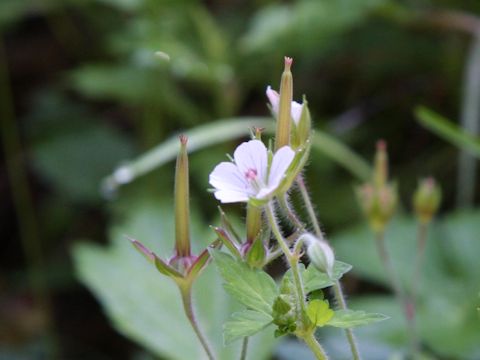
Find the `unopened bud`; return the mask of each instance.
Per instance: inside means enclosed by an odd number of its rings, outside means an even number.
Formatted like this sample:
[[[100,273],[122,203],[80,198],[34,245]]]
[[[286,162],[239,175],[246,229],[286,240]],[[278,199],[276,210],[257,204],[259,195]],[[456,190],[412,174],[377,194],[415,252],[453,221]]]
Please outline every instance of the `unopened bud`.
[[[307,254],[309,258],[311,263],[320,271],[326,274],[330,277],[332,276],[335,259],[333,251],[326,241],[317,238],[311,234],[307,233],[307,234],[302,235],[301,239],[303,240],[306,245],[307,249]]]
[[[302,104],[300,108],[300,114],[298,122],[293,122],[292,136],[291,141],[291,146],[295,149],[306,144],[306,142],[310,139],[311,133],[311,118],[310,113],[306,99],[304,98]]]
[[[357,197],[360,205],[368,221],[370,226],[374,232],[378,232],[383,231],[395,212],[398,201],[398,196],[396,186],[392,184],[386,184],[380,187],[376,187],[371,184],[365,184],[357,190]]]
[[[388,177],[388,162],[387,145],[384,140],[379,140],[376,146],[376,150],[374,166],[374,183],[376,187],[381,187],[386,184]]]
[[[392,217],[396,209],[398,201],[398,195],[396,185],[388,182],[388,161],[387,146],[384,140],[377,141],[372,181],[363,185],[356,190],[357,198],[362,210],[368,221],[371,228],[374,232],[382,232]]]
[[[291,116],[291,110],[293,94],[293,77],[290,69],[293,61],[293,59],[285,56],[285,64],[284,71],[281,78],[280,89],[279,111],[278,114],[277,125],[275,139],[275,148],[277,149],[290,144]]]
[[[252,139],[261,140],[262,138],[262,134],[265,130],[265,128],[257,127],[255,126],[251,128]]]
[[[433,178],[428,178],[420,181],[414,195],[413,200],[413,204],[416,215],[420,222],[425,224],[431,221],[431,220],[436,213],[438,209],[441,202],[441,189]]]

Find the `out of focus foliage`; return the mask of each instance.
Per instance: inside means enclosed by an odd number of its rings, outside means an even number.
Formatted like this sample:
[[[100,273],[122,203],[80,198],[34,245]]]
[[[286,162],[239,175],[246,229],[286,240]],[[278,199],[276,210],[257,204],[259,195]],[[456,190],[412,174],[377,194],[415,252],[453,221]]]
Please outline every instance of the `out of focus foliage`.
[[[476,211],[455,213],[438,219],[431,228],[423,271],[423,275],[419,280],[419,305],[417,311],[419,331],[421,337],[436,356],[443,358],[476,359],[480,356],[480,349],[478,345],[480,330],[480,323],[475,315],[478,304],[478,277],[480,265],[475,256],[480,250],[480,243],[477,235],[480,230],[480,213]],[[354,270],[360,276],[382,286],[389,286],[385,273],[375,250],[375,239],[364,225],[338,234],[333,241],[339,257],[344,260],[355,264]],[[351,305],[370,310],[382,311],[391,317],[391,321],[359,331],[359,336],[372,342],[377,341],[394,347],[406,341],[406,331],[401,308],[393,299],[383,296],[365,295],[353,301]],[[412,264],[415,254],[415,235],[418,230],[416,223],[403,217],[391,224],[386,236],[391,255],[395,266],[398,270],[406,289],[410,291],[412,284],[413,268]]]
[[[170,289],[121,238],[124,232],[150,243],[153,248],[166,251],[172,247],[165,210],[172,187],[171,167],[166,166],[125,187],[110,204],[102,196],[99,183],[117,166],[179,132],[216,119],[240,115],[268,115],[264,91],[268,83],[277,88],[284,54],[294,57],[295,99],[307,93],[315,127],[347,144],[365,158],[370,157],[374,143],[379,137],[388,141],[394,175],[399,185],[402,203],[407,204],[419,177],[434,175],[442,185],[446,201],[444,211],[453,211],[457,149],[426,131],[415,122],[412,110],[421,103],[452,119],[458,119],[462,101],[463,73],[472,35],[444,14],[460,11],[473,16],[480,14],[479,1],[441,0],[406,1],[394,0],[202,1],[194,0],[1,0],[0,5],[0,29],[8,63],[8,73],[25,155],[29,172],[35,211],[41,225],[39,230],[47,265],[45,272],[54,301],[57,322],[59,331],[60,348],[66,355],[81,353],[90,358],[113,357],[111,348],[75,331],[86,333],[96,325],[69,318],[70,313],[87,313],[78,299],[86,294],[74,283],[70,249],[76,239],[111,240],[108,249],[83,242],[73,248],[80,280],[97,296],[117,330],[155,354],[171,356],[171,344],[156,337],[179,307],[163,289]],[[423,340],[439,358],[478,359],[478,323],[474,324],[479,287],[470,276],[476,268],[474,258],[478,216],[477,212],[442,217],[428,242],[428,270],[423,283],[421,315]],[[392,320],[374,328],[382,334],[382,344],[374,343],[370,334],[362,335],[364,349],[390,351],[402,343],[401,325],[395,320],[398,310],[389,296],[378,296],[383,280],[375,264],[367,233],[356,229],[338,236],[338,256],[352,264],[363,286],[347,288],[360,293],[359,307],[392,315]],[[353,196],[354,179],[328,156],[315,154],[306,174],[322,222],[328,234],[354,225],[360,219]],[[197,224],[210,222],[215,218],[216,202],[206,190],[209,171],[233,147],[231,142],[195,152],[191,157],[193,203],[203,205]],[[11,215],[1,221],[11,242],[2,251],[2,268],[8,274],[0,279],[1,298],[11,298],[26,288],[20,233]],[[406,266],[409,243],[415,237],[411,222],[402,220],[390,229],[389,245],[399,248],[398,266]],[[16,353],[37,353],[36,343],[24,335],[14,339],[0,335],[0,347],[10,349],[12,341],[19,349]],[[209,304],[214,296],[223,307],[230,306],[221,291],[213,289],[198,300],[204,317],[210,316]],[[298,358],[300,350],[285,342],[279,349],[279,358]],[[178,331],[189,331],[178,314]],[[207,228],[198,231],[204,241],[210,239]],[[204,283],[216,276],[212,268],[204,277]],[[4,213],[14,208],[12,200],[1,209]],[[369,309],[369,299],[381,308]],[[172,332],[172,345],[180,338]],[[336,338],[331,336],[332,348],[336,348]],[[212,319],[211,326],[225,319]],[[156,202],[158,189],[164,194]],[[434,262],[441,269],[435,275]]]

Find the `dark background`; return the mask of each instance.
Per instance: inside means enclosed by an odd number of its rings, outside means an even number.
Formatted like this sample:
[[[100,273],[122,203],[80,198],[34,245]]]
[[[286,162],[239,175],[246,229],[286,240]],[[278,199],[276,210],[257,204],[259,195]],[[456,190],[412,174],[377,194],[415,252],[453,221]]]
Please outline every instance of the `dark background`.
[[[350,0],[340,1],[175,1],[129,0],[48,1],[2,0],[0,4],[0,109],[2,139],[0,176],[1,218],[0,283],[0,358],[41,358],[42,336],[49,327],[54,329],[61,359],[129,359],[140,352],[138,346],[114,331],[92,294],[75,279],[70,252],[71,245],[80,239],[105,243],[112,202],[100,192],[100,181],[125,159],[130,159],[160,143],[174,133],[220,118],[247,115],[268,115],[264,91],[268,83],[277,88],[284,54],[294,57],[295,99],[307,94],[315,126],[335,136],[367,160],[372,157],[376,140],[383,137],[388,143],[393,176],[400,185],[401,203],[407,208],[418,178],[432,174],[442,185],[444,198],[442,212],[479,203],[478,180],[473,199],[458,203],[457,162],[458,150],[418,125],[412,110],[418,105],[425,105],[458,123],[462,110],[465,66],[476,29],[480,2],[463,0],[425,1]],[[352,199],[352,176],[327,158],[319,157],[309,165],[310,182],[326,232],[334,232],[362,219]],[[207,176],[214,163],[233,148],[234,142],[198,152],[192,158],[192,191],[205,219],[213,218],[216,206],[207,192]],[[160,190],[166,196],[172,192],[172,166],[153,172],[132,185],[150,191]],[[369,282],[359,283],[353,276],[349,289],[356,293],[386,291]],[[169,54],[170,63],[153,55],[158,49]]]

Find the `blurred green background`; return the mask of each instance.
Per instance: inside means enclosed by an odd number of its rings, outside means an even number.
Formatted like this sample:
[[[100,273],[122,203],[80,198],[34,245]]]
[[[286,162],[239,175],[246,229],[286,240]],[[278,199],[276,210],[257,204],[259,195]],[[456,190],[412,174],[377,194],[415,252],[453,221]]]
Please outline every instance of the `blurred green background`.
[[[102,187],[102,180],[128,160],[132,160],[176,134],[219,119],[269,115],[264,91],[268,83],[277,89],[285,55],[294,57],[295,100],[306,94],[318,133],[330,135],[353,150],[359,158],[339,160],[335,148],[314,150],[306,175],[320,219],[340,258],[355,266],[345,285],[353,307],[387,313],[393,319],[358,332],[365,359],[393,359],[405,345],[404,324],[384,277],[354,198],[353,188],[362,181],[351,162],[371,159],[377,138],[388,141],[392,175],[399,185],[403,210],[386,235],[398,269],[408,278],[414,251],[415,225],[410,215],[411,196],[419,178],[432,175],[442,184],[444,199],[441,215],[431,229],[419,311],[421,336],[426,359],[480,359],[480,321],[476,309],[480,302],[480,223],[478,170],[480,113],[480,3],[476,0],[346,0],[252,1],[230,0],[0,0],[0,108],[2,153],[0,175],[2,246],[0,253],[0,359],[151,359],[200,359],[200,351],[181,312],[172,286],[145,263],[124,239],[125,234],[137,237],[168,257],[173,246],[172,217],[173,162],[168,162],[129,184],[114,190]],[[216,201],[207,191],[209,173],[241,139],[224,141],[213,127],[211,135],[218,142],[191,154],[191,179],[196,249],[214,239],[207,225],[217,222]],[[220,328],[232,303],[221,289],[214,269],[209,269],[198,287],[212,290],[199,292],[198,306],[218,349],[222,346]],[[303,347],[288,340],[273,342],[268,333],[253,344],[250,359],[307,359]],[[418,122],[413,110],[420,105],[431,108],[464,129],[463,136],[434,114],[428,130]],[[321,332],[333,359],[349,359],[341,333]],[[243,219],[240,206],[228,206],[226,210]],[[222,351],[222,359],[234,359],[234,348]],[[159,50],[169,55],[170,62],[155,54]]]

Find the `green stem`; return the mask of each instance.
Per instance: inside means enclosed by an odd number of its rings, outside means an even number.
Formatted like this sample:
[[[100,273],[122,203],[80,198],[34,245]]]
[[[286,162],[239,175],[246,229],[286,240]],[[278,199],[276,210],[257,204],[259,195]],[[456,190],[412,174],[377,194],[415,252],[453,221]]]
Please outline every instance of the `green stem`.
[[[248,345],[249,337],[244,337],[243,339],[241,353],[240,360],[246,360],[247,355]]]
[[[301,174],[297,178],[297,184],[301,193],[303,199],[311,222],[314,228],[314,230],[318,238],[323,238],[323,235],[321,231],[319,223],[317,219],[313,205],[311,201],[310,196],[306,187],[306,184]]]
[[[394,292],[394,295],[399,303],[403,307],[405,319],[407,323],[409,337],[411,343],[414,341],[412,337],[415,333],[414,329],[415,329],[413,318],[414,310],[412,305],[402,287],[392,262],[388,251],[386,247],[385,240],[384,231],[380,231],[376,233],[376,243],[378,252],[381,259]]]
[[[317,360],[327,360],[328,358],[324,350],[320,344],[316,339],[313,332],[310,332],[309,334],[304,337],[303,338],[303,339],[309,348],[311,349],[315,356]]]
[[[394,294],[396,296],[400,303],[404,302],[405,294],[400,284],[400,280],[398,278],[396,273],[388,251],[386,247],[385,240],[384,231],[380,231],[376,233],[376,243],[378,252],[381,259],[384,267],[387,273],[387,275],[393,288]]]
[[[195,312],[193,307],[192,300],[191,285],[187,285],[185,286],[180,286],[180,290],[183,304],[185,313],[195,333],[206,353],[209,359],[210,360],[215,360],[215,356],[214,356],[209,344],[200,328],[196,319]]]
[[[461,112],[461,124],[462,130],[466,133],[476,136],[480,134],[480,106],[479,102],[480,98],[480,35],[478,31],[473,38],[471,48],[468,55],[464,73],[464,79],[463,100]],[[472,207],[474,203],[475,193],[475,189],[478,182],[476,179],[477,167],[477,162],[474,156],[466,149],[462,149],[459,158],[459,164],[457,176],[457,207]]]
[[[300,305],[300,311],[299,318],[301,321],[303,328],[305,324],[304,317],[306,313],[306,308],[305,295],[301,277],[300,274],[298,264],[299,259],[297,255],[293,254],[292,253],[287,244],[281,233],[280,229],[275,217],[273,206],[272,202],[269,202],[266,207],[266,214],[274,235],[276,238],[291,268],[293,276],[295,287],[297,293],[298,301]]]
[[[424,223],[418,223],[417,240],[417,251],[415,259],[415,263],[411,286],[411,299],[412,309],[412,326],[410,334],[411,342],[411,353],[414,354],[417,350],[419,346],[416,324],[417,290],[420,284],[421,278],[421,271],[424,255],[427,240],[428,228],[428,224]]]
[[[354,360],[361,360],[361,356],[358,347],[353,331],[348,327],[345,331],[350,347],[351,352]],[[340,309],[344,310],[348,309],[344,295],[342,289],[340,282],[338,280],[334,283],[333,287],[335,298]]]
[[[325,240],[321,231],[319,223],[317,218],[304,180],[301,175],[297,177],[297,184],[302,196],[310,218],[310,220],[314,228],[317,238]],[[360,360],[361,358],[357,343],[352,329],[348,328],[344,330],[349,343],[351,352],[354,360]],[[337,303],[342,310],[348,309],[341,285],[338,280],[334,283],[333,288],[334,292]]]
[[[304,230],[305,226],[299,219],[298,217],[293,210],[290,205],[287,198],[287,197],[286,193],[285,195],[279,198],[279,203],[283,211],[284,211],[288,218],[291,222],[297,229],[301,231]]]

